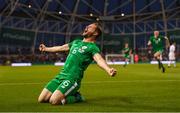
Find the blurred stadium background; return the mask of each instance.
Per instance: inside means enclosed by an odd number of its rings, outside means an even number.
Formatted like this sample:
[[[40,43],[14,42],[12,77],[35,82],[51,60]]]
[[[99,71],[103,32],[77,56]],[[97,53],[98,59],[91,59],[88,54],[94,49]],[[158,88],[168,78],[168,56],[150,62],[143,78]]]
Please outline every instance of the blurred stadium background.
[[[0,65],[9,65],[13,63],[29,62],[34,64],[43,63],[47,64],[59,61],[64,62],[67,54],[65,53],[49,54],[42,54],[38,51],[38,47],[41,42],[49,46],[61,45],[69,42],[79,37],[86,25],[93,22],[101,22],[103,29],[103,34],[97,43],[101,50],[103,55],[112,54],[120,54],[125,42],[128,42],[134,53],[139,54],[139,62],[147,62],[151,60],[151,55],[148,55],[147,43],[154,30],[159,30],[161,35],[167,35],[171,40],[175,40],[177,44],[176,49],[176,53],[177,61],[179,61],[180,51],[180,0],[0,0]],[[168,49],[165,45],[164,51],[165,49],[163,60],[168,60]]]
[[[176,68],[166,68],[166,73],[163,73],[157,69],[157,66],[148,64],[153,59],[151,49],[147,47],[147,43],[154,30],[159,30],[161,35],[167,35],[170,40],[176,41],[176,60],[180,62],[180,0],[0,0],[0,66],[0,93],[0,112],[22,112],[26,111],[31,112],[63,111],[65,112],[69,111],[73,112],[77,111],[92,112],[120,112],[118,111],[127,112],[180,112],[180,89],[179,62]],[[85,72],[85,76],[82,82],[81,94],[85,96],[87,101],[82,103],[72,104],[61,106],[52,106],[48,104],[41,104],[36,101],[40,92],[47,82],[53,78],[59,71],[62,67],[53,66],[55,62],[64,62],[68,53],[40,53],[38,49],[39,44],[43,43],[48,46],[62,45],[71,41],[77,38],[83,38],[80,36],[85,26],[93,22],[98,22],[102,24],[103,34],[98,40],[97,43],[104,56],[115,55],[109,58],[112,62],[122,60],[122,49],[125,43],[129,43],[134,55],[139,55],[139,64],[135,64],[129,65],[125,68],[119,65],[112,65],[118,72],[116,77],[109,78],[105,72],[99,69],[97,65],[92,64]],[[32,63],[32,67],[15,67],[9,66],[13,63],[26,63],[27,66]],[[168,48],[165,41],[164,46],[163,60],[168,61]]]

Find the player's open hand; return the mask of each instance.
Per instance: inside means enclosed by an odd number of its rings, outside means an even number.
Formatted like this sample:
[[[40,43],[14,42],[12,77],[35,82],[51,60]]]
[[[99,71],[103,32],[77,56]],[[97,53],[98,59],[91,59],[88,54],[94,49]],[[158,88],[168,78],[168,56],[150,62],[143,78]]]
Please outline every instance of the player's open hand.
[[[40,44],[39,49],[40,51],[44,52],[46,50],[46,46],[44,44]]]
[[[163,37],[167,40],[168,40],[168,37],[166,36]]]
[[[108,72],[111,77],[114,77],[116,75],[117,71],[116,69],[112,68],[110,68],[109,72]]]

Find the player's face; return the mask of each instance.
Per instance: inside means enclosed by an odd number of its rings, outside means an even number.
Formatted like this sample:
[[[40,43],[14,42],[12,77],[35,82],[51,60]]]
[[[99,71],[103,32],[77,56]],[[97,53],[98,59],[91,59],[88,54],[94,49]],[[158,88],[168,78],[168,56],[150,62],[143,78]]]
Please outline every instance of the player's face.
[[[159,31],[154,31],[154,35],[156,39],[159,35]]]
[[[86,27],[82,35],[86,38],[86,37],[90,37],[94,35],[95,35],[96,30],[97,26],[95,24],[91,24],[87,26]]]
[[[128,48],[128,43],[126,43],[125,46],[125,48]]]

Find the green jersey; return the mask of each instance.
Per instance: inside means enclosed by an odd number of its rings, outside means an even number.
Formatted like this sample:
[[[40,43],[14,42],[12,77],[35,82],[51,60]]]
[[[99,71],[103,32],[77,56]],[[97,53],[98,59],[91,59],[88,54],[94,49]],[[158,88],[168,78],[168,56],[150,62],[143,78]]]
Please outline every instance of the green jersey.
[[[100,52],[99,48],[97,47],[95,43],[88,42],[84,42],[81,40],[74,40],[74,41],[68,44],[70,49],[69,54],[67,58],[64,66],[58,77],[62,79],[66,79],[75,80],[75,81],[80,82],[83,77],[83,73],[91,62],[93,61],[93,55]]]
[[[156,52],[164,50],[163,49],[163,37],[162,36],[158,36],[156,39],[154,36],[151,36],[150,39],[151,45],[152,43],[153,51]]]
[[[123,49],[124,53],[124,57],[126,58],[129,58],[130,48],[125,48]]]

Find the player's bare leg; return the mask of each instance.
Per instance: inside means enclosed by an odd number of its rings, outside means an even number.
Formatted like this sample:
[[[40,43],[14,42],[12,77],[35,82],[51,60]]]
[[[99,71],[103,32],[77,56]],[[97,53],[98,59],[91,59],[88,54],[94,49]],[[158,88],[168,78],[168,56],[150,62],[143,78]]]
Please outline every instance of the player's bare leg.
[[[49,102],[53,105],[65,104],[65,95],[60,92],[62,91],[56,90],[52,95],[50,98]]]
[[[174,67],[176,67],[176,60],[169,60],[168,67],[169,69],[171,66],[171,64],[174,64]]]
[[[126,67],[129,60],[128,58],[125,58],[125,65],[124,63],[123,67]]]
[[[174,64],[174,67],[176,67],[176,60],[169,60],[168,64],[168,68],[172,67],[171,66],[171,64]]]
[[[161,53],[160,52],[156,52],[154,55],[154,56],[158,62],[159,69],[163,68],[162,69],[163,74],[165,71],[165,69],[161,61]]]
[[[48,89],[44,88],[41,93],[38,99],[38,102],[42,103],[49,102],[49,100],[52,94]]]
[[[176,67],[176,60],[172,60],[174,61],[174,67]]]
[[[158,62],[158,66],[160,70],[161,69],[160,60],[160,53],[158,52],[157,51],[154,55],[154,59],[155,57]]]
[[[168,64],[168,68],[172,67],[171,66],[172,60],[169,60]]]
[[[49,101],[52,105],[66,104],[70,104],[74,103],[81,102],[85,101],[84,97],[78,92],[77,91],[74,95],[70,95],[66,97],[65,96],[65,95],[60,92],[62,91],[56,90],[52,95]]]

